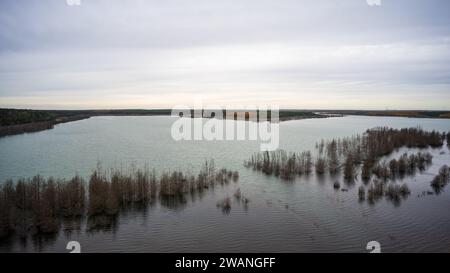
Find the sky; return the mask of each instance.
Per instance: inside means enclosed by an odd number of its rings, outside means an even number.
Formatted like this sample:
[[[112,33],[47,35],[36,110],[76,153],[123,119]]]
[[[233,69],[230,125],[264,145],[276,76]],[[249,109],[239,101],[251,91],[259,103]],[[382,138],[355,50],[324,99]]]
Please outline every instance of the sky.
[[[450,1],[444,0],[175,0],[0,0],[0,107],[44,109],[172,108],[178,105],[192,105],[200,100],[203,105],[237,106],[244,105],[276,104],[281,108],[316,109],[393,109],[450,110]],[[69,5],[79,1],[81,5]]]

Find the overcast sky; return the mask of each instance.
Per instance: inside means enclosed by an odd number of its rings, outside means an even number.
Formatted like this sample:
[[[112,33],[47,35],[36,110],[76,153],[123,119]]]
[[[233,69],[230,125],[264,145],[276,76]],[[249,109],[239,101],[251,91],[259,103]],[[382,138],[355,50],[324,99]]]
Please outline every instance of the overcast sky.
[[[12,107],[44,109],[121,108],[169,108],[179,104],[193,104],[195,99],[201,99],[204,104],[229,105],[275,103],[284,108],[385,109],[450,109],[450,0],[382,0],[381,5],[369,6],[365,0],[251,0],[81,0],[81,6],[70,6],[63,0],[0,0],[0,107]]]

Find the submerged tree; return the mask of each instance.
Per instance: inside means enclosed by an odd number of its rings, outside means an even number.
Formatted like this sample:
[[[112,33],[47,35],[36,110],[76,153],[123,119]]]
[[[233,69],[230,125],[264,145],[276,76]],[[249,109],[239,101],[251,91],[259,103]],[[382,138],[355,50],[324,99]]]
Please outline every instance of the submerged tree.
[[[59,203],[58,205],[59,209],[59,213],[62,217],[69,218],[74,217],[78,217],[82,216],[84,211],[86,198],[85,194],[85,183],[83,179],[77,175],[68,181],[58,181],[58,199]]]
[[[327,153],[328,169],[330,174],[335,174],[338,172],[339,164],[339,160],[337,152],[337,141],[333,139],[332,141],[327,144],[326,149]]]
[[[361,176],[362,180],[367,182],[368,181],[370,180],[372,172],[372,168],[373,164],[371,161],[367,160],[366,159],[363,163],[361,170]]]
[[[324,158],[320,157],[319,156],[316,160],[315,167],[316,173],[319,175],[321,175],[325,173],[326,165],[326,160]]]
[[[112,205],[107,203],[108,199],[108,195],[111,191],[110,190],[110,183],[107,182],[106,175],[100,173],[102,170],[96,170],[91,176],[89,182],[89,201],[88,214],[92,216],[103,214],[106,214],[108,211],[106,207]]]
[[[408,196],[410,195],[410,191],[409,187],[405,184],[401,185],[402,186],[395,184],[392,183],[386,188],[385,193],[386,197],[390,200],[394,202],[394,204],[398,205],[402,199],[404,199]]]
[[[344,164],[344,178],[348,181],[353,181],[356,175],[355,170],[355,165],[354,158],[352,154],[348,154]]]
[[[364,201],[365,199],[365,194],[366,192],[364,186],[360,186],[358,189],[358,193],[359,201]]]
[[[431,182],[431,186],[437,195],[438,194],[442,192],[442,191],[447,185],[450,181],[450,168],[446,165],[445,165],[440,168],[438,175],[437,174]]]
[[[10,179],[4,183],[0,185],[0,239],[7,236],[13,232],[15,228],[15,223],[17,215],[15,206],[16,198],[16,194],[13,183]]]

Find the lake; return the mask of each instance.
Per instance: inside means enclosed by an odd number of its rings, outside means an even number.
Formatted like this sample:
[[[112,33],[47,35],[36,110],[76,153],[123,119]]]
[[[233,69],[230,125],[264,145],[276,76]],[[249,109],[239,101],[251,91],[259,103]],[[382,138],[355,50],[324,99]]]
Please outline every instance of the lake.
[[[72,232],[61,231],[57,235],[43,238],[31,238],[27,241],[13,240],[0,240],[0,252],[66,252],[67,241],[79,241],[83,252],[366,252],[367,241],[379,241],[383,252],[450,252],[450,194],[448,190],[438,195],[421,195],[430,189],[430,182],[443,164],[450,165],[450,152],[446,144],[440,149],[422,149],[433,154],[433,165],[424,171],[403,180],[411,190],[411,195],[399,205],[384,199],[374,204],[358,201],[358,188],[360,182],[345,186],[349,191],[336,191],[333,187],[334,178],[318,178],[314,174],[291,181],[286,181],[245,168],[242,163],[254,153],[259,151],[260,143],[255,141],[174,141],[171,136],[171,127],[175,117],[112,117],[104,116],[58,125],[52,130],[0,138],[0,183],[9,178],[15,179],[37,175],[67,178],[78,174],[86,178],[96,167],[99,162],[103,168],[126,168],[130,166],[155,168],[158,173],[167,170],[197,171],[206,159],[213,159],[217,168],[223,167],[240,172],[239,182],[216,187],[196,196],[189,196],[177,202],[157,202],[146,209],[129,211],[120,214],[116,224],[111,228],[92,231],[84,230],[85,222],[80,223],[80,229]],[[315,143],[323,139],[351,136],[377,126],[399,128],[419,126],[426,130],[450,131],[450,120],[384,117],[347,116],[322,119],[311,119],[287,121],[280,124],[280,148],[294,152],[314,149]],[[228,196],[232,197],[237,188],[251,201],[246,205],[233,200],[229,213],[225,213],[216,206],[217,202]],[[407,150],[402,149],[395,154],[400,154]]]

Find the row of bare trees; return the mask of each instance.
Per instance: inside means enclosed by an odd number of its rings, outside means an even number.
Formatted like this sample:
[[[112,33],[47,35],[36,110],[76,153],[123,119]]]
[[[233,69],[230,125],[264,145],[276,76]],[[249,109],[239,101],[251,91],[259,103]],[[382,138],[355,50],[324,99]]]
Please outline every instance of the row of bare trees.
[[[308,174],[312,172],[313,163],[312,160],[311,152],[295,153],[288,153],[283,150],[276,150],[276,151],[257,153],[253,155],[250,160],[244,162],[245,166],[262,172],[268,175],[274,175],[281,178],[286,179],[292,179],[296,175]]]
[[[353,180],[357,175],[357,167],[362,164],[361,173],[362,180],[369,180],[374,173],[378,176],[385,176],[392,179],[409,171],[417,168],[423,170],[431,160],[431,154],[421,154],[413,155],[409,158],[402,158],[398,160],[393,160],[385,167],[378,162],[382,157],[390,154],[401,147],[415,148],[438,147],[443,145],[446,136],[436,131],[425,131],[420,128],[413,128],[397,129],[382,127],[377,127],[366,131],[363,135],[357,135],[352,137],[333,139],[329,141],[323,140],[316,144],[317,155],[313,159],[310,151],[299,153],[288,153],[282,150],[254,154],[249,161],[244,161],[244,165],[267,174],[278,176],[284,179],[291,179],[296,175],[308,174],[312,172],[312,168],[315,167],[315,172],[319,175],[327,173],[334,175],[343,170],[344,179]],[[388,170],[385,174],[379,171]]]
[[[425,170],[427,166],[431,165],[433,156],[429,152],[423,153],[420,152],[416,154],[412,154],[404,153],[398,160],[394,158],[389,161],[378,162],[373,166],[371,171],[375,176],[384,180],[390,179],[394,180],[397,178],[402,178],[406,175],[410,175],[414,174],[417,170],[421,171]],[[363,180],[367,181],[371,177],[366,175],[366,171],[362,176]],[[365,168],[363,164],[363,169]]]
[[[50,233],[59,229],[59,223],[58,218],[72,218],[81,216],[84,212],[85,204],[85,188],[83,180],[77,175],[68,181],[61,180],[57,180],[50,178],[46,180],[40,176],[36,176],[31,179],[21,179],[14,184],[11,179],[0,185],[0,236],[4,236],[16,231],[21,235],[25,235],[30,231],[46,233]]]
[[[400,185],[393,182],[389,183],[381,181],[375,179],[368,187],[367,190],[361,185],[358,190],[359,198],[360,201],[364,201],[365,198],[369,204],[372,204],[379,200],[383,197],[385,197],[389,200],[393,201],[395,204],[399,204],[403,200],[407,198],[411,194],[409,187],[405,184]]]
[[[15,183],[9,180],[0,185],[0,238],[15,233],[22,237],[28,234],[55,233],[60,229],[63,220],[78,219],[84,216],[101,218],[117,216],[122,209],[146,205],[158,198],[180,196],[190,193],[199,192],[218,184],[222,185],[232,181],[237,182],[239,178],[239,173],[224,169],[216,170],[213,161],[207,161],[197,175],[185,174],[180,171],[166,172],[157,177],[155,171],[141,170],[133,170],[126,173],[116,170],[112,170],[109,176],[98,167],[90,176],[88,184],[80,177],[76,176],[69,180],[49,178],[45,179],[39,175],[29,179],[20,179]]]
[[[380,127],[373,129],[367,131],[362,144],[363,152],[361,156],[362,162],[362,173],[361,175],[363,180],[369,180],[372,174],[371,170],[378,165],[378,160],[382,157],[390,154],[397,149],[404,147],[411,148],[421,148],[434,147],[432,148],[442,147],[445,135],[440,133],[437,131],[425,131],[419,128],[412,128],[396,129]],[[424,163],[431,161],[427,154],[426,160],[418,163],[422,165],[418,168],[422,169]],[[400,170],[398,171],[402,172],[403,161],[398,162]],[[414,160],[410,160],[410,162],[415,162]],[[394,160],[392,164],[396,163]]]
[[[358,135],[353,137],[334,140],[327,142],[322,142],[318,145],[319,157],[323,154],[326,154],[325,161],[331,175],[336,172],[336,166],[344,166],[344,177],[352,180],[355,176],[355,171],[353,165],[359,166],[362,163],[361,176],[364,180],[369,180],[375,167],[379,169],[379,159],[390,154],[396,150],[403,147],[413,148],[442,147],[445,135],[435,131],[425,131],[419,128],[415,128],[395,129],[383,127],[378,127],[366,131],[362,136]],[[397,172],[403,173],[416,167],[402,169],[404,161],[407,166],[410,163],[417,166],[421,170],[425,168],[426,164],[431,162],[431,154],[419,154],[410,156],[419,158],[410,158],[406,160],[402,158],[399,163],[395,160],[390,161],[390,166],[394,169],[391,173],[393,177]],[[396,170],[397,163],[400,164],[400,170]],[[325,147],[325,151],[321,149],[321,147]]]

